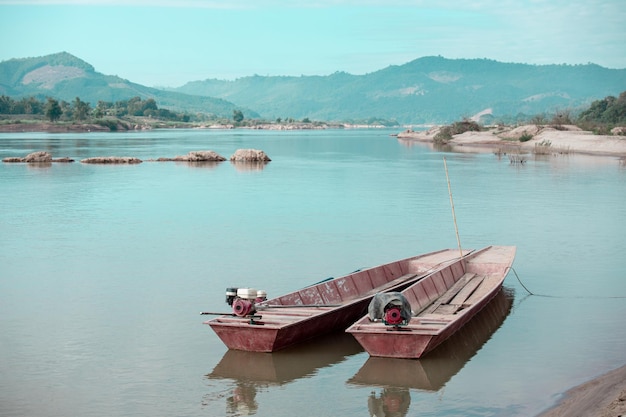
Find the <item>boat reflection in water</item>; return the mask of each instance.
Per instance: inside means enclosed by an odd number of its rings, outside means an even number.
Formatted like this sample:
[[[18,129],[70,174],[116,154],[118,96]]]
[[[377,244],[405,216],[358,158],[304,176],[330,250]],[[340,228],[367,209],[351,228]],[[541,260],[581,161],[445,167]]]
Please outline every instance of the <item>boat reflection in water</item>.
[[[513,291],[503,287],[497,294],[475,317],[441,345],[421,359],[402,359],[375,357],[369,357],[363,366],[347,383],[354,385],[384,387],[379,397],[372,394],[368,399],[368,406],[371,415],[400,416],[406,415],[410,401],[410,389],[437,391],[443,387],[478,351],[490,338],[502,324],[511,311],[514,297]]]
[[[235,381],[236,386],[232,391],[231,395],[226,398],[227,415],[237,415],[242,412],[256,413],[258,406],[256,399],[257,390],[273,386],[280,386],[302,378],[310,377],[316,374],[320,369],[343,362],[350,356],[363,352],[362,348],[352,335],[341,332],[331,334],[317,338],[309,342],[300,344],[272,353],[267,353],[233,350],[227,351],[211,373],[205,375],[209,379],[218,380],[229,379]],[[203,403],[212,402],[207,397]]]
[[[377,398],[376,393],[372,392],[368,398],[368,409],[370,416],[383,417],[399,417],[406,416],[408,412],[411,400],[410,393],[408,388],[398,388],[391,387],[387,388],[384,388]]]

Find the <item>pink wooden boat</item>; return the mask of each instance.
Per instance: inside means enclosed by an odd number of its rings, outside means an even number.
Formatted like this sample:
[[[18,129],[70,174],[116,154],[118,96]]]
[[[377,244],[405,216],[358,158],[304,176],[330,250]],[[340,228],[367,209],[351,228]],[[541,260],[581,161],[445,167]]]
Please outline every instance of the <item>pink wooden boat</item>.
[[[327,333],[344,330],[366,312],[368,304],[376,293],[388,291],[399,291],[415,282],[428,277],[458,260],[460,254],[458,250],[448,249],[421,255],[358,271],[342,277],[331,279],[273,299],[267,300],[254,299],[255,289],[234,289],[229,302],[233,308],[233,314],[224,314],[203,323],[209,325],[229,349],[262,352],[273,352]]]
[[[434,349],[456,332],[476,315],[498,292],[514,261],[516,248],[511,246],[490,246],[474,252],[452,263],[405,288],[397,298],[411,306],[408,320],[402,320],[399,310],[401,302],[388,303],[384,308],[383,319],[377,319],[376,314],[371,311],[347,329],[371,356],[378,357],[407,358],[419,358]]]
[[[435,392],[443,388],[453,376],[457,374],[486,343],[503,324],[511,311],[514,297],[512,292],[503,287],[491,301],[466,324],[435,349],[418,360],[370,356],[352,378],[346,382],[351,385],[374,387],[391,387],[416,389]]]

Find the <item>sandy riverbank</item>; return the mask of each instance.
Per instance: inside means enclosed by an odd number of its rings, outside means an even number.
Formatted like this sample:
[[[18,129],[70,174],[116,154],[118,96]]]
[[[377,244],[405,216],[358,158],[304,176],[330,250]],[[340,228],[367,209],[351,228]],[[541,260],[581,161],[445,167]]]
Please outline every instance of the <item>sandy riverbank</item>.
[[[542,413],[537,417],[615,417],[626,416],[626,364],[620,368],[614,370],[588,382],[573,388],[565,393],[563,399],[554,407]]]
[[[590,132],[584,131],[575,126],[562,126],[557,129],[550,127],[543,127],[532,125],[527,125],[514,128],[506,127],[492,128],[488,130],[479,132],[467,132],[454,136],[447,144],[453,147],[466,147],[481,151],[493,152],[499,150],[509,152],[531,153],[539,146],[543,145],[544,152],[548,147],[550,152],[559,154],[574,153],[615,156],[621,158],[626,158],[626,136],[610,135],[595,135]],[[411,141],[432,142],[440,128],[433,128],[426,131],[405,131],[398,134],[398,139]],[[532,139],[521,143],[519,139],[523,134],[532,135]]]

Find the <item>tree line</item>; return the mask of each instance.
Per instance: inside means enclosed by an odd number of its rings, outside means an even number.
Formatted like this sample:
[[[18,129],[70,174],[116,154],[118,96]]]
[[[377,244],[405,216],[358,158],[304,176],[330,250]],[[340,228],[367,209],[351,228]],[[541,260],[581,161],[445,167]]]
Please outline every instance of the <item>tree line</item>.
[[[137,96],[129,99],[112,102],[98,101],[95,107],[77,97],[71,102],[55,99],[51,97],[41,100],[31,96],[18,99],[17,100],[3,94],[0,98],[0,114],[11,115],[35,115],[46,118],[52,122],[61,121],[70,121],[81,122],[94,119],[99,120],[107,118],[122,118],[126,116],[145,117],[161,120],[180,122],[189,122],[191,117],[184,113],[178,113],[165,109],[159,108],[155,100],[151,98],[144,100]],[[608,96],[603,99],[594,101],[589,108],[579,113],[577,117],[573,117],[569,110],[557,112],[550,123],[557,124],[576,124],[586,130],[590,130],[600,134],[606,134],[613,126],[626,126],[626,90],[617,97]],[[239,110],[234,110],[232,118],[237,126],[243,122],[244,114]],[[547,122],[545,115],[536,115],[530,121],[536,124],[543,124]],[[304,118],[303,123],[311,122],[308,118]],[[275,121],[280,124],[283,120],[279,118]],[[294,119],[286,119],[286,123]]]
[[[159,108],[155,100],[151,98],[143,100],[139,97],[113,102],[98,101],[95,107],[77,97],[71,102],[48,97],[44,100],[40,100],[35,97],[28,97],[16,99],[3,95],[0,98],[0,114],[15,115],[37,115],[42,116],[52,122],[61,121],[73,121],[80,122],[94,118],[98,119],[106,117],[121,118],[127,116],[147,117],[169,121],[188,122],[191,117],[187,114],[173,112],[167,109]]]
[[[608,96],[601,100],[594,101],[587,110],[584,110],[578,117],[579,121],[583,122],[622,126],[626,125],[626,91],[623,91],[617,98],[613,96]]]

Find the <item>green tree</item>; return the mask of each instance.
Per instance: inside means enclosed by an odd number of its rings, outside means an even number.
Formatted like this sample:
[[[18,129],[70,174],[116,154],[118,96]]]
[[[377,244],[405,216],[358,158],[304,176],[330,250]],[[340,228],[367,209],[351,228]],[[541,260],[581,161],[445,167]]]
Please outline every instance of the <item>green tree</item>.
[[[143,104],[141,99],[139,96],[135,96],[127,101],[127,112],[129,115],[136,116],[142,116],[143,114]]]
[[[20,101],[20,105],[23,114],[43,114],[43,107],[41,102],[32,96],[27,98],[22,98]]]
[[[61,107],[58,101],[52,98],[48,97],[44,109],[45,116],[52,122],[57,121],[61,116],[63,112]]]
[[[67,101],[63,100],[62,99],[59,103],[60,107],[62,111],[62,116],[66,119],[71,119],[73,115],[73,113],[72,106]]]
[[[84,102],[77,96],[74,101],[72,106],[73,112],[73,119],[80,121],[85,120],[91,111],[89,103]]]
[[[98,118],[102,117],[108,114],[108,110],[112,107],[111,103],[100,100],[101,101],[98,101],[96,106],[94,110],[94,116]]]
[[[13,100],[8,96],[4,95],[0,96],[0,114],[11,114],[12,112],[13,104]]]
[[[151,98],[144,101],[142,107],[142,112],[144,115],[148,115],[152,113],[156,112],[159,110],[156,102],[154,99]]]
[[[244,116],[241,110],[233,110],[233,119],[236,123],[240,123],[244,120]]]
[[[612,96],[608,96],[601,100],[594,101],[588,109],[582,112],[579,116],[579,122],[584,122],[605,123],[611,125],[617,125],[626,123],[626,91],[623,91],[618,98]]]

